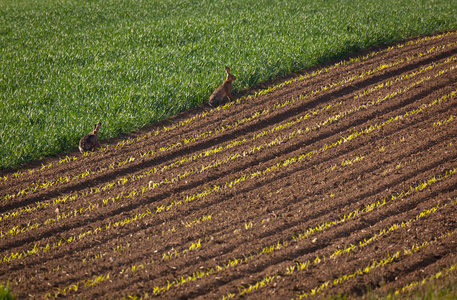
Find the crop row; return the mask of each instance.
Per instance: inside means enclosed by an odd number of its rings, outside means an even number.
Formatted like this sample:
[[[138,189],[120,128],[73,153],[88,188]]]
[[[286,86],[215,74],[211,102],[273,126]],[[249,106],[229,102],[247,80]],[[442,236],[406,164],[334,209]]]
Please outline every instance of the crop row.
[[[411,192],[409,190],[408,192],[400,194],[400,196],[403,196]],[[277,248],[281,246],[281,245],[278,244],[274,246]],[[273,248],[269,247],[270,250]],[[411,189],[412,192],[414,189]],[[433,181],[434,180],[430,181],[433,182]],[[420,185],[423,186],[425,185]]]
[[[135,241],[131,241],[124,244],[120,244],[116,246],[111,247],[109,251],[104,251],[89,257],[83,258],[81,262],[83,263],[92,263],[110,254],[118,253],[125,251],[130,248],[134,248],[139,243],[149,241],[149,237],[145,237]],[[182,226],[187,228],[195,226],[211,221],[214,217],[211,215],[204,215],[194,220],[186,221],[181,222]],[[62,271],[65,272],[65,266],[58,266],[46,272],[45,272],[32,275],[29,279],[30,281],[39,275],[51,275],[58,271]],[[10,283],[11,282],[17,285],[27,279],[23,276],[18,278],[10,279]],[[190,243],[189,250],[196,250],[193,248],[197,248],[201,247],[201,238],[197,243]],[[166,231],[162,231],[162,236],[168,233],[172,233],[178,230],[174,227]],[[161,257],[164,258],[169,254],[164,252]],[[188,250],[184,249],[182,252],[184,255]],[[153,253],[157,253],[156,249]]]
[[[95,285],[103,282],[108,279],[114,280],[118,277],[123,276],[129,273],[133,274],[137,272],[153,265],[157,264],[157,261],[153,259],[149,259],[140,263],[133,264],[123,268],[115,273],[111,272],[106,273],[101,275],[96,275],[89,279],[84,279],[79,281],[75,283],[70,284],[63,288],[54,287],[52,291],[45,294],[44,298],[55,298],[65,296],[72,292],[76,292],[80,289],[84,288],[88,288]],[[187,254],[200,248],[202,242],[200,238],[198,241],[192,242],[190,244],[187,248],[181,251],[175,251],[164,253],[162,254],[161,261],[168,261],[173,259]]]
[[[441,126],[447,123],[454,121],[457,117],[457,115],[450,115],[449,117],[445,119],[434,123],[434,126],[439,127],[437,126]]]
[[[421,244],[417,245],[417,244],[412,245],[411,247],[402,249],[404,251],[397,251],[392,255],[388,254],[388,256],[384,258],[377,261],[374,261],[362,268],[358,269],[354,272],[350,274],[339,275],[336,279],[329,280],[314,288],[309,291],[305,292],[297,293],[295,299],[301,299],[316,295],[322,293],[326,289],[330,287],[339,285],[353,278],[367,274],[376,269],[383,266],[413,254],[417,253],[423,249],[427,247],[432,246],[444,239],[448,238],[457,233],[457,230],[455,230],[450,232],[446,232],[435,238],[431,240],[425,241]]]
[[[358,57],[353,59],[345,60],[339,62],[330,67],[319,69],[316,71],[302,75],[280,83],[271,87],[261,90],[253,95],[247,95],[225,105],[194,116],[184,121],[177,122],[169,127],[164,127],[163,132],[169,131],[183,126],[194,120],[202,118],[216,111],[227,108],[244,100],[263,95],[290,84],[294,82],[300,81],[311,78],[317,75],[330,70],[353,62],[362,61],[375,56],[380,53],[387,52],[396,48],[401,48],[405,46],[419,44],[423,42],[444,37],[450,35],[455,35],[457,32],[450,32],[430,37],[426,37],[413,41],[402,44],[398,44],[381,51],[374,51],[367,55]],[[150,137],[153,135],[158,136],[161,132],[158,127],[154,133],[149,132],[135,139],[129,138],[114,145],[107,145],[95,153],[99,153],[109,149],[121,147]],[[21,171],[14,173],[11,177],[17,178],[35,172],[32,168],[31,170],[21,172]],[[59,164],[77,160],[76,156],[68,157],[59,160]],[[36,170],[50,169],[55,163],[49,163]],[[2,180],[7,181],[9,176],[3,176]],[[94,153],[89,154],[93,155]]]
[[[391,167],[384,170],[381,174],[383,175],[387,175],[387,174],[392,172],[392,171],[400,169],[403,166],[410,165],[408,164],[416,162],[417,159],[416,158],[412,158],[407,161],[403,162],[401,162],[395,165],[395,167]]]
[[[139,281],[146,286],[138,297],[156,296],[169,297],[179,293],[214,292],[214,284],[221,284],[228,297],[239,297],[277,283],[282,289],[304,273],[324,271],[324,266],[356,256],[364,260],[360,266],[377,268],[373,264],[388,256],[382,248],[370,259],[361,255],[382,241],[406,234],[406,226],[420,227],[433,220],[446,217],[455,210],[456,198],[449,204],[433,201],[434,194],[444,199],[443,191],[449,192],[456,180],[457,166],[451,162],[456,153],[448,145],[456,142],[452,128],[455,124],[455,87],[444,86],[445,79],[437,80],[440,85],[433,89],[434,78],[455,75],[455,58],[451,49],[438,56],[443,59],[428,65],[435,57],[425,58],[386,71],[400,76],[393,79],[381,74],[351,83],[339,93],[336,89],[324,108],[325,93],[312,102],[317,108],[309,111],[300,103],[281,112],[264,115],[260,120],[247,128],[256,128],[253,133],[239,128],[239,134],[224,134],[223,144],[216,145],[215,136],[203,144],[215,147],[203,149],[197,144],[189,149],[202,151],[179,157],[188,148],[165,155],[174,159],[165,161],[159,158],[143,164],[136,154],[120,154],[111,169],[131,164],[124,175],[103,177],[84,187],[77,193],[64,195],[73,184],[52,187],[45,194],[58,198],[32,204],[30,196],[17,203],[39,210],[34,218],[25,217],[26,209],[18,220],[12,220],[16,215],[9,212],[0,219],[6,221],[0,232],[3,243],[1,257],[4,269],[20,279],[18,288],[52,278],[51,286],[39,286],[37,293],[51,297],[87,295],[109,290],[112,294],[138,291],[134,286]],[[373,275],[355,274],[356,266],[348,266],[334,276],[303,285],[297,297],[319,287],[326,279],[342,278],[338,283],[330,282],[321,292],[328,293],[359,280],[369,280]],[[399,250],[400,254],[391,264],[394,270],[398,260],[409,262],[417,255],[401,249],[412,242],[407,238],[389,253]],[[305,113],[315,112],[316,119],[301,123],[304,116],[295,114],[294,106]],[[344,247],[323,243],[321,237],[335,236]],[[367,216],[369,225],[380,216],[387,216],[390,221],[369,226],[363,221]],[[159,148],[152,147],[140,155],[144,157],[154,156]],[[248,218],[229,209],[249,209]],[[353,170],[343,170],[341,177],[332,171],[354,165]],[[343,229],[364,227],[363,234]],[[76,274],[82,262],[89,272]],[[363,211],[367,202],[374,202],[376,207]],[[274,124],[276,114],[284,118],[281,124]],[[390,144],[403,140],[408,142],[394,147]],[[296,175],[291,183],[287,175],[291,172]],[[33,266],[47,262],[39,271]],[[186,211],[186,218],[180,218],[177,213]],[[412,251],[425,249],[419,243]],[[69,253],[76,253],[72,258],[62,259]],[[191,261],[203,259],[202,263],[194,265]],[[232,173],[223,164],[234,166]],[[152,169],[152,161],[162,161]],[[7,256],[28,251],[27,255]],[[408,210],[419,203],[420,209]],[[238,136],[236,141],[224,137]],[[240,277],[251,271],[253,276]],[[304,190],[300,190],[301,183],[306,183]],[[423,242],[413,235],[414,242]],[[178,139],[192,135],[187,132]],[[397,70],[409,70],[406,75]],[[342,126],[327,126],[337,122]],[[437,75],[429,75],[437,68]],[[361,71],[350,70],[351,75]],[[304,134],[319,128],[318,132]],[[396,289],[402,286],[392,282]],[[251,213],[254,206],[258,214]]]
[[[306,239],[319,232],[357,217],[370,212],[377,208],[381,207],[387,204],[386,198],[366,205],[364,209],[358,209],[343,215],[333,221],[323,222],[322,224],[309,228],[304,232],[282,240],[265,247],[255,252],[245,254],[241,257],[228,260],[224,263],[215,266],[204,271],[197,271],[189,275],[185,275],[170,281],[168,281],[166,285],[153,287],[154,294],[167,292],[172,288],[186,283],[193,282],[201,278],[210,276],[236,266],[246,263],[251,260],[272,252],[282,249],[291,245],[297,245],[291,241],[298,241]],[[420,192],[434,184],[448,178],[457,172],[456,168],[442,175],[437,175],[430,178],[409,189],[395,195],[392,195],[390,200],[393,201],[399,200],[414,193]],[[418,220],[426,215],[434,213],[443,208],[447,207],[447,205],[437,207],[433,207],[420,213],[414,218]],[[370,243],[370,240],[365,240],[360,244],[363,245]],[[305,268],[308,265],[305,263],[300,265],[301,268]],[[315,261],[318,262],[321,258],[316,258]],[[455,198],[452,204],[456,205]],[[291,273],[293,266],[289,270]],[[387,231],[394,231],[392,229]],[[336,250],[331,253],[335,253]],[[396,226],[391,227],[395,228]]]
[[[321,68],[315,71],[298,76],[261,90],[249,95],[238,98],[236,101],[227,103],[225,105],[214,108],[199,114],[197,114],[185,120],[177,122],[169,126],[163,126],[163,132],[170,131],[187,125],[195,120],[204,118],[211,114],[228,108],[236,104],[239,104],[243,101],[249,100],[272,92],[295,82],[301,81],[312,78],[318,75],[348,64],[366,60],[382,53],[386,53],[395,49],[402,48],[406,46],[416,45],[425,42],[441,38],[452,35],[456,35],[457,31],[449,32],[433,36],[424,37],[413,41],[409,41],[405,43],[400,43],[379,51],[374,51],[366,55],[360,56],[346,60],[343,60],[329,67]],[[154,135],[158,135],[162,132],[158,128]],[[149,137],[146,134],[143,138]]]
[[[406,74],[404,74],[391,80],[384,82],[380,83],[377,85],[370,88],[368,88],[354,97],[356,99],[363,96],[385,87],[392,86],[392,85],[408,78],[413,77],[427,71],[431,70],[435,68],[456,60],[456,56],[453,56],[448,58],[441,62],[439,62],[433,63],[418,69],[417,71]]]
[[[29,223],[22,227],[15,226],[8,230],[4,231],[0,231],[0,239],[10,235],[14,235],[28,231],[37,228],[41,226],[55,223],[69,217],[75,217],[81,214],[98,209],[102,204],[106,206],[117,202],[118,200],[131,198],[160,187],[163,185],[167,185],[175,183],[194,174],[199,174],[205,171],[219,166],[239,158],[243,158],[276,145],[278,145],[286,141],[302,135],[304,133],[300,130],[296,130],[290,134],[276,138],[272,141],[268,141],[262,144],[242,152],[232,154],[224,158],[199,167],[194,168],[182,173],[176,175],[172,178],[168,179],[166,178],[159,182],[151,182],[139,188],[126,193],[122,192],[115,196],[110,198],[101,200],[99,204],[90,202],[87,206],[75,209],[67,213],[58,213],[55,218],[48,218],[43,224],[37,223]],[[13,217],[26,212],[34,211],[40,207],[44,207],[51,204],[64,204],[68,201],[74,201],[80,196],[84,196],[106,190],[116,185],[124,185],[128,182],[143,178],[141,177],[131,177],[130,180],[126,178],[121,179],[116,182],[109,183],[103,187],[95,189],[83,194],[70,196],[64,196],[53,201],[48,199],[45,203],[38,203],[33,207],[24,208],[13,213],[4,216],[2,218]],[[154,173],[158,171],[154,168]]]
[[[455,90],[439,98],[433,100],[427,104],[423,104],[419,108],[408,111],[406,113],[392,117],[380,124],[376,123],[342,138],[332,143],[325,144],[321,148],[315,149],[303,154],[299,154],[282,161],[263,170],[254,172],[247,173],[231,181],[227,181],[224,185],[214,185],[192,195],[186,196],[184,200],[189,201],[206,196],[214,192],[224,189],[230,188],[248,179],[255,178],[278,169],[295,163],[300,162],[313,155],[320,153],[354,139],[360,136],[374,131],[410,116],[418,113],[428,108],[441,103],[445,100],[448,100],[452,98],[457,94],[457,90]],[[394,92],[391,94],[395,94],[399,92]]]
[[[303,160],[311,155],[318,153],[339,145],[344,142],[355,138],[362,134],[371,132],[402,118],[408,116],[410,116],[454,96],[457,92],[457,90],[450,93],[421,106],[417,109],[412,110],[407,112],[403,115],[398,115],[389,119],[381,124],[375,124],[342,138],[336,142],[331,144],[326,144],[320,148],[311,151],[305,154],[297,155],[267,168],[262,171],[242,175],[242,176],[224,184],[223,189],[230,188],[250,178],[256,177],[262,174],[264,175],[277,169]],[[221,189],[223,186],[216,185],[192,195],[185,196],[183,201],[175,201],[166,206],[164,205],[158,206],[154,212],[148,209],[145,213],[136,214],[133,218],[115,223],[114,227],[135,221],[151,215],[167,211],[174,207],[194,200],[210,194]],[[147,191],[152,186],[145,186],[124,196],[123,192],[117,196],[110,199],[103,200],[104,204],[111,202],[115,202],[123,197],[124,199],[137,196]],[[64,216],[74,215],[97,209],[100,204],[90,204],[88,207],[73,211]],[[78,239],[87,234],[96,233],[101,230],[101,226],[87,233],[78,235]],[[11,254],[10,258],[4,257],[3,261],[13,259],[19,254],[15,255]],[[38,224],[29,224],[30,228],[37,228]],[[13,228],[13,233],[22,232],[17,228]],[[161,185],[153,183],[152,189]],[[38,250],[34,248],[29,253],[34,253]],[[108,224],[105,229],[111,228],[111,224]],[[48,223],[55,222],[56,220],[51,219]],[[59,247],[62,240],[58,243]],[[49,247],[44,249],[48,251]],[[57,221],[62,218],[57,218]]]
[[[391,299],[394,295],[398,296],[403,293],[408,292],[409,292],[420,286],[425,285],[436,280],[441,280],[447,276],[454,274],[457,270],[457,264],[454,264],[449,267],[445,268],[444,268],[440,271],[429,276],[419,281],[415,281],[410,283],[406,285],[400,289],[395,291],[387,296],[387,298]]]
[[[241,97],[234,101],[202,113],[191,117],[183,121],[177,122],[168,127],[164,126],[163,129],[164,132],[170,131],[184,126],[195,120],[203,118],[215,112],[226,109],[236,104],[239,104],[243,101],[258,97],[269,93],[298,81],[309,79],[318,75],[348,64],[366,60],[379,54],[388,52],[398,48],[402,48],[406,46],[414,45],[448,36],[457,34],[457,30],[453,32],[448,32],[434,36],[424,37],[413,41],[409,41],[405,43],[400,43],[379,51],[374,51],[366,55],[347,59],[349,60],[343,60],[329,67],[325,67],[312,72],[304,74],[263,89],[253,94]],[[156,134],[157,135],[160,133],[159,128]]]
[[[251,221],[247,223],[244,224],[244,230],[250,230],[256,227],[256,226],[263,225],[273,220],[271,219],[276,219],[281,218],[281,216],[275,214],[273,218],[269,217],[261,220],[257,222],[253,222]],[[352,159],[343,160],[340,165],[341,167],[345,167],[361,161],[366,158],[363,156],[358,156]],[[326,169],[327,173],[335,170],[337,166],[338,165],[332,165],[331,167]],[[240,235],[242,231],[243,230],[238,228],[233,231],[233,234]],[[277,194],[283,192],[283,188],[279,188],[275,193]],[[328,197],[330,198],[334,197],[336,195],[331,193]],[[327,197],[326,195],[322,200],[323,202]],[[274,192],[270,192],[270,196],[272,193]]]
[[[247,286],[242,286],[238,287],[238,295],[243,295],[266,286],[282,276],[289,276],[297,272],[305,270],[310,266],[319,264],[323,261],[334,259],[342,255],[346,255],[364,247],[375,241],[381,237],[385,236],[405,227],[437,212],[440,212],[453,205],[457,205],[457,199],[453,199],[447,203],[435,205],[428,209],[424,209],[422,212],[407,220],[395,223],[376,232],[370,237],[366,238],[348,246],[343,249],[337,248],[331,251],[328,251],[326,255],[317,256],[313,259],[302,261],[295,261],[295,263],[284,268],[282,272],[267,275],[260,280]],[[233,298],[237,294],[229,293],[225,297],[226,299]]]
[[[248,176],[244,175],[226,184],[224,188],[229,188],[245,180],[250,177],[256,177],[262,173],[264,174],[273,170],[281,166],[285,166],[303,159],[310,155],[318,152],[318,149],[305,154],[295,156],[297,157],[290,158],[276,165],[266,169],[262,172],[259,171]],[[319,150],[324,151],[343,142],[351,139],[363,133],[370,132],[381,127],[379,126],[381,125],[375,124],[349,136],[341,139],[331,145],[325,145]],[[457,91],[454,91],[449,94],[441,97],[432,101],[427,105],[423,105],[418,109],[407,112],[404,116],[408,116],[421,111],[426,108],[441,102],[448,97],[454,96]],[[8,261],[24,255],[34,254],[40,249],[47,252],[50,249],[49,244],[47,246],[39,248],[35,246],[33,249],[21,254],[19,253],[13,253],[9,256],[3,258],[3,261]],[[185,197],[184,202],[188,202],[209,194],[221,188],[220,186],[216,186],[209,189],[208,188],[201,192],[194,195]],[[113,226],[115,227],[129,223],[153,214],[149,209],[145,213],[135,215],[133,218],[126,218],[126,220],[116,222]],[[170,205],[157,207],[156,213],[166,211],[177,205],[184,203],[180,201],[178,202],[172,202]],[[96,231],[101,231],[101,227],[91,230],[78,236],[79,239],[88,234],[98,233]],[[396,116],[382,123],[383,126],[395,120],[398,120],[400,116]],[[62,240],[52,246],[54,247],[60,247]],[[130,193],[127,197],[135,196],[134,194]],[[111,228],[111,223],[106,227],[106,229]],[[74,238],[70,238],[67,242],[71,242]]]
[[[272,251],[272,249],[280,247],[285,246],[285,244],[281,245],[282,244],[276,244],[274,248],[270,247],[268,247],[262,250],[269,252],[267,251]],[[419,218],[426,214],[429,214],[433,209],[425,211],[424,212],[420,214],[417,218]],[[414,188],[411,188],[408,192],[404,193],[400,193],[400,197],[401,196],[407,195],[410,191],[418,190]],[[426,185],[424,184],[422,184],[417,186],[421,189],[425,189]],[[434,182],[434,180],[429,181],[432,182]],[[106,276],[106,273],[105,275],[102,276]],[[132,268],[134,267],[133,265]]]
[[[407,158],[406,160],[398,162],[393,163],[394,167],[387,168],[386,170],[380,173],[382,176],[386,176],[386,175],[394,170],[398,171],[399,170],[404,167],[409,166],[418,165],[420,166],[424,161],[428,159],[428,157],[420,157],[416,158],[412,158],[414,159]],[[335,191],[333,191],[330,193],[325,195],[322,199],[323,202],[327,199],[336,197],[339,194],[346,194],[349,190],[350,192],[351,188],[347,188],[339,192]],[[447,153],[447,149],[443,149],[440,153],[436,149],[434,154],[439,155],[444,155],[443,151],[444,152]],[[441,147],[442,147],[448,143],[444,142],[440,144],[436,144],[436,146]],[[453,142],[450,142],[449,146],[451,147],[453,146]],[[386,150],[385,146],[383,146],[383,150]]]
[[[77,196],[64,196],[52,202],[48,200],[42,203],[37,203],[35,207],[25,207],[15,212],[3,214],[0,218],[0,220],[6,218],[13,216],[16,216],[25,212],[30,212],[34,210],[39,206],[46,206],[52,203],[56,204],[60,203],[64,203],[68,200],[75,200]],[[254,139],[266,134],[266,132],[270,133],[276,130],[286,128],[311,116],[328,109],[334,106],[338,106],[342,102],[338,102],[314,111],[298,118],[295,122],[290,122],[285,125],[281,125],[277,126],[272,130],[265,131],[253,137]],[[180,159],[166,166],[161,168],[162,171],[167,168],[187,161],[193,160],[197,157],[201,157],[220,152],[215,150],[221,150],[221,146],[214,149],[205,151],[191,157],[191,159],[187,158]],[[426,69],[443,64],[455,59],[454,57],[453,57],[440,64],[434,64],[418,70],[407,75],[412,76],[422,72],[425,68]],[[144,174],[131,177],[131,180],[140,179],[152,173],[156,173],[158,169],[155,168],[148,171],[142,172]],[[112,182],[96,189],[95,190],[91,189],[90,193],[105,190],[116,185],[116,182]],[[19,194],[27,193],[26,190],[36,190],[38,185],[33,188],[32,187],[20,190]],[[67,177],[61,178],[55,181],[56,183],[60,182],[64,183],[70,180],[68,176]],[[123,185],[129,180],[126,178],[120,178],[123,180],[118,180],[117,183]],[[75,177],[83,177],[87,176],[91,173],[87,171]],[[46,187],[51,186],[53,182],[42,183],[41,186]],[[334,117],[328,119],[329,122],[336,120],[340,117]],[[230,148],[236,143],[228,144],[225,148]],[[134,161],[136,158],[129,157],[128,162]],[[243,140],[236,142],[240,143],[247,140],[243,138]],[[393,94],[383,99],[384,100],[393,96]],[[402,76],[403,79],[409,76]],[[442,72],[437,75],[442,75]]]
[[[385,198],[383,201],[374,202],[373,205],[368,205],[362,210],[357,210],[344,215],[338,220],[331,222],[326,222],[314,228],[309,228],[304,234],[300,234],[291,238],[294,240],[299,240],[310,237],[310,235],[328,228],[333,225],[343,222],[365,213],[369,212],[386,204]],[[396,195],[392,195],[391,201],[399,200],[413,193],[424,190],[434,184],[452,176],[457,170],[457,169],[453,169],[445,173],[445,174],[432,177],[427,180]],[[280,249],[288,245],[288,241],[284,242],[279,242],[273,245],[264,248],[254,256],[262,255],[278,249]],[[434,212],[446,206],[442,207],[438,207],[432,208],[423,212],[414,218],[419,219],[426,215]],[[238,259],[234,260],[230,260],[224,267],[227,268],[243,262],[243,259]],[[224,269],[221,265],[209,271],[207,275]],[[201,273],[200,275],[194,273],[191,277],[195,280],[201,277]],[[159,288],[160,291],[168,290],[171,286]],[[244,257],[248,259],[247,257],[253,258],[253,254]],[[393,226],[388,230],[391,231],[397,226]],[[370,242],[370,240],[364,240],[365,244]],[[381,234],[383,234],[381,230]],[[187,280],[189,280],[188,276]]]

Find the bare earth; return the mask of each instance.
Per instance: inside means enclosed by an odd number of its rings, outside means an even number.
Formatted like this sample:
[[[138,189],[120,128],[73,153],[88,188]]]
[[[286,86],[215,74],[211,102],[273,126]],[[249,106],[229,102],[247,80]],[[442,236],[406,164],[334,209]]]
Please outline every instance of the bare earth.
[[[421,280],[442,272],[443,279],[457,260],[457,31],[414,39],[378,48],[267,83],[235,96],[236,101],[215,109],[203,106],[142,130],[124,140],[104,141],[102,149],[88,155],[81,155],[75,151],[34,162],[14,171],[0,171],[0,282],[8,281],[19,299],[57,297],[97,299],[131,297],[179,299],[195,298],[204,299],[237,298],[262,299],[291,299],[334,296],[343,293],[349,296],[363,296],[369,289],[380,296],[392,291],[404,298]]]

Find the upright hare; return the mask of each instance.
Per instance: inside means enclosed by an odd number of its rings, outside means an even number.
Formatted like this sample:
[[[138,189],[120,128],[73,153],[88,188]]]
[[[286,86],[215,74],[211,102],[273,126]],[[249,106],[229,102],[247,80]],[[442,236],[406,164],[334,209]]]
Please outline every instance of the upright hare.
[[[236,80],[236,77],[230,73],[230,69],[228,67],[224,67],[227,73],[227,78],[211,95],[208,102],[210,106],[216,106],[220,104],[225,97],[227,97],[231,102],[232,100],[230,96],[233,87],[232,83]]]
[[[94,151],[98,146],[99,148],[100,144],[98,140],[97,133],[100,129],[101,127],[101,123],[99,123],[94,125],[94,130],[90,133],[86,135],[82,138],[81,139],[79,143],[79,149],[81,153],[88,151]]]

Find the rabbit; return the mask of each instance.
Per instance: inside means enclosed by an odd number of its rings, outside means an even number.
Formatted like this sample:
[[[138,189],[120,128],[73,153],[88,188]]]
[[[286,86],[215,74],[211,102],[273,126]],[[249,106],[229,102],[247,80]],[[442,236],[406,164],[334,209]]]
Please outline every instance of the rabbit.
[[[82,138],[81,139],[79,143],[79,149],[81,153],[88,151],[94,151],[98,146],[99,148],[100,144],[98,140],[97,133],[100,129],[101,127],[101,123],[99,122],[100,123],[94,125],[94,130],[90,133],[86,135]]]
[[[211,106],[215,106],[219,105],[226,96],[231,102],[232,100],[230,96],[233,87],[232,84],[236,79],[234,75],[230,73],[230,71],[229,67],[225,67],[225,69],[227,73],[227,77],[225,81],[211,94],[208,104]]]

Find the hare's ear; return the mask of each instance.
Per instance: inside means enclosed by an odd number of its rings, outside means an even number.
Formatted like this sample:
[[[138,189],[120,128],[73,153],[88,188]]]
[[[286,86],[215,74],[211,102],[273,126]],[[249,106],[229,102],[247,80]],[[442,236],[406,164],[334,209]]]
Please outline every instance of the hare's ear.
[[[100,131],[101,125],[100,121],[99,123],[94,125],[94,132],[97,132],[99,129]]]
[[[229,73],[230,75],[230,71],[229,67],[226,66],[225,69],[228,75]]]

